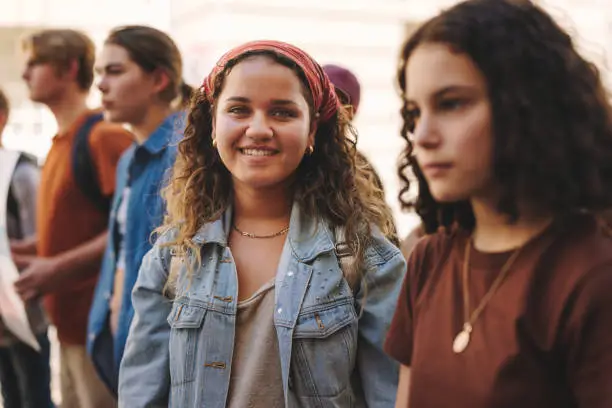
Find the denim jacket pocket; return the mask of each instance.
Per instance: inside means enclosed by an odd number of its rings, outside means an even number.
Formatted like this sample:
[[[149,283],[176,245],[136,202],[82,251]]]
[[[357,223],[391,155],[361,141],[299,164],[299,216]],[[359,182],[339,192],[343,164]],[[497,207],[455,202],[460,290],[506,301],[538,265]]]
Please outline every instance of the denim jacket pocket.
[[[357,318],[352,298],[346,298],[329,303],[303,309],[299,314],[294,331],[290,378],[290,386],[295,394],[299,397],[333,397],[343,392],[350,383],[350,379],[355,363],[355,357],[357,345]]]
[[[171,328],[169,343],[170,370],[171,382],[172,385],[178,385],[194,381],[196,372],[197,356],[197,345],[201,327],[207,310],[198,306],[191,305],[187,302],[180,299],[174,302],[171,312],[168,317],[168,322]]]

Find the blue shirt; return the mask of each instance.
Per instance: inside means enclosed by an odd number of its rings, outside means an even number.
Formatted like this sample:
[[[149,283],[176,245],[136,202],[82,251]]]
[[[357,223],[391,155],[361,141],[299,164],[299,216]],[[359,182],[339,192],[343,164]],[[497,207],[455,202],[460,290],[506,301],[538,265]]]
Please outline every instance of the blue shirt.
[[[305,215],[296,203],[293,208],[288,236],[280,259],[275,280],[274,324],[278,342],[282,375],[282,386],[286,407],[351,407],[390,408],[394,406],[398,380],[398,365],[383,352],[382,346],[394,312],[406,269],[406,263],[399,250],[375,230],[365,254],[364,278],[360,285],[349,286],[335,250],[335,235],[325,222]],[[172,248],[162,245],[172,234],[162,236],[145,258],[133,294],[135,316],[121,365],[119,384],[119,408],[198,407],[225,408],[229,390],[234,347],[238,292],[237,273],[227,238],[231,228],[232,210],[227,210],[224,217],[203,227],[191,240],[200,248],[202,264],[192,273],[188,272],[194,258],[182,260],[172,254]],[[171,296],[166,285],[170,270],[177,272],[176,289]]]
[[[143,257],[152,247],[152,232],[162,224],[165,207],[159,191],[168,179],[169,173],[175,159],[180,132],[176,132],[182,121],[182,115],[177,113],[169,116],[151,135],[142,145],[134,144],[122,155],[117,168],[116,187],[109,220],[108,241],[100,275],[89,316],[87,349],[100,376],[110,388],[116,390],[118,371],[129,329],[134,313],[131,298],[132,289],[136,281]],[[113,338],[110,332],[108,321],[120,245],[125,251],[123,292],[117,332]],[[131,190],[127,208],[125,235],[119,234],[117,218],[123,194],[126,187]]]

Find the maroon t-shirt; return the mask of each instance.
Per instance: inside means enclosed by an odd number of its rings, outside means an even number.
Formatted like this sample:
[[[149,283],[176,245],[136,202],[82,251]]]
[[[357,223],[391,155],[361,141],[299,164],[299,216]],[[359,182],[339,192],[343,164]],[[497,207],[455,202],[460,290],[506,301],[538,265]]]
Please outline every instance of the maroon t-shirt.
[[[525,246],[504,281],[474,325],[470,343],[463,353],[457,354],[452,351],[453,338],[461,331],[464,321],[461,275],[465,247],[468,234],[459,230],[431,235],[418,243],[408,262],[408,272],[385,347],[390,355],[411,369],[410,408],[567,408],[571,407],[612,408],[612,240],[592,216],[574,216],[553,226]],[[470,256],[471,269],[469,282],[471,311],[478,305],[511,253],[481,253],[472,248]]]

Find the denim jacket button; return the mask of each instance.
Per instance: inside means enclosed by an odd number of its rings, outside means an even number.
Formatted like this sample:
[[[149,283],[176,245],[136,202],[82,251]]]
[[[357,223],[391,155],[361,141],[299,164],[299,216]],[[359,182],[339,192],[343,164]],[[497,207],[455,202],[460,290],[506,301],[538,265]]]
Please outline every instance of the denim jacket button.
[[[282,313],[282,308],[278,308],[277,313],[280,314]]]
[[[289,271],[287,274],[287,276],[291,277],[295,274],[294,273],[293,271]]]
[[[111,293],[108,291],[104,293],[104,298],[108,301],[110,301],[112,296],[111,297]]]

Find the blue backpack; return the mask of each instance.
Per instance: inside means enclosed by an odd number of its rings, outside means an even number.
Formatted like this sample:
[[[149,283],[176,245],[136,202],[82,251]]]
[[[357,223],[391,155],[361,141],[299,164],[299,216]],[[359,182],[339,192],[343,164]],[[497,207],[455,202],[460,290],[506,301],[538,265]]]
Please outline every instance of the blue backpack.
[[[88,117],[84,123],[77,132],[73,143],[72,158],[72,164],[73,176],[78,187],[85,196],[103,213],[109,213],[111,205],[112,196],[108,195],[105,196],[101,190],[90,147],[89,138],[93,126],[102,121],[103,117],[103,113],[97,113]]]
[[[103,120],[103,113],[97,113],[88,117],[84,123],[77,132],[74,141],[72,151],[72,170],[74,178],[78,188],[88,199],[92,203],[102,212],[106,214],[110,212],[112,196],[106,196],[102,193],[91,153],[89,141],[89,136],[94,125]],[[19,211],[19,205],[10,185],[7,200],[7,213],[17,221],[19,230],[21,231]],[[27,163],[38,167],[38,162],[37,158],[26,153],[21,153],[16,166]]]

